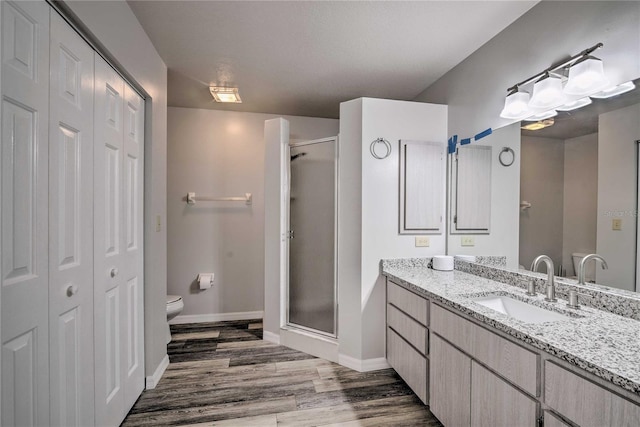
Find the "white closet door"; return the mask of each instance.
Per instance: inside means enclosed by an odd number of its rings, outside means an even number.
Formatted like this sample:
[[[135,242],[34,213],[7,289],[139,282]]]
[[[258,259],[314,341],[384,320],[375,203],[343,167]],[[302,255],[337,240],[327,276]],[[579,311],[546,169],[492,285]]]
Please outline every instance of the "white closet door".
[[[95,365],[96,377],[95,388],[95,409],[96,425],[118,425],[122,419],[125,406],[123,386],[124,371],[127,367],[123,362],[124,345],[125,341],[120,319],[128,313],[123,303],[125,290],[124,257],[127,249],[123,237],[122,185],[124,140],[123,133],[124,82],[116,72],[101,58],[95,54],[95,112],[94,129],[95,141],[94,164],[94,255]]]
[[[57,14],[52,12],[50,39],[50,107],[49,187],[50,191],[49,210],[49,256],[50,380],[51,426],[88,426],[94,423],[93,302],[93,91],[94,67],[93,49]]]
[[[1,280],[2,399],[1,422],[3,426],[49,425],[48,278],[48,160],[49,54],[49,6],[44,2],[16,2],[2,1],[1,50],[2,65],[1,190],[2,215],[1,224],[1,248],[2,257]]]
[[[124,329],[123,334],[122,365],[124,369],[125,412],[131,408],[144,388],[143,339],[144,328],[143,311],[143,244],[143,219],[142,215],[143,185],[144,129],[144,100],[125,83],[124,92],[125,105],[124,110],[124,152],[123,193],[124,223],[122,228],[124,247],[124,254],[122,274],[123,278],[124,315],[121,319]]]

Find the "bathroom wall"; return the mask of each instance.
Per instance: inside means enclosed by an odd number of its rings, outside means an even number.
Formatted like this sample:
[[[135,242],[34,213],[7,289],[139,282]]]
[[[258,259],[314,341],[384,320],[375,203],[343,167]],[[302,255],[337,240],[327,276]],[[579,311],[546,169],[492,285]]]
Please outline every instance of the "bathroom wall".
[[[361,98],[341,104],[340,127],[339,253],[338,275],[339,281],[339,342],[340,362],[354,368],[366,370],[383,367],[385,352],[385,292],[384,281],[379,274],[379,261],[383,258],[421,257],[445,253],[446,234],[430,235],[430,247],[415,247],[415,236],[398,235],[399,172],[398,139],[409,139],[446,142],[447,106],[368,98]],[[369,151],[371,142],[380,137],[384,138],[392,144],[392,154],[384,160],[374,159]]]
[[[166,219],[167,107],[167,68],[126,2],[100,1],[65,1],[63,6],[78,18],[78,25],[88,32],[107,55],[127,72],[131,79],[141,85],[149,95],[145,108],[145,132],[144,221],[145,225],[144,266],[145,369],[146,375],[159,375],[166,357],[166,278],[167,247],[165,223]],[[160,217],[161,226],[158,232],[155,227],[156,216]]]
[[[265,264],[264,237],[264,206],[265,152],[263,138],[265,120],[280,117],[275,115],[170,107],[168,117],[168,184],[167,188],[168,234],[168,270],[167,293],[183,295],[185,309],[175,321],[207,321],[261,316],[264,309]],[[282,116],[290,122],[291,140],[307,140],[336,135],[338,131],[338,120],[288,116]],[[253,194],[253,204],[248,206],[242,202],[198,202],[191,207],[186,204],[184,198],[187,192],[216,197],[240,196],[247,192]],[[216,274],[214,286],[206,291],[200,291],[194,282],[199,272],[212,272]]]
[[[596,282],[628,290],[635,290],[637,207],[636,201],[637,187],[638,144],[634,142],[640,138],[640,103],[632,106],[599,115],[598,167],[598,189],[597,252],[605,258],[609,266],[609,270],[596,269]],[[612,230],[612,222],[613,218],[622,219],[622,231]]]
[[[597,202],[598,198],[598,133],[564,140],[564,172],[563,233],[562,264],[568,277],[578,274],[573,269],[572,253],[596,253]]]
[[[536,256],[543,254],[550,256],[556,267],[562,263],[563,237],[564,149],[564,140],[523,136],[521,147],[521,165],[520,198],[532,204],[531,208],[520,211],[520,228],[519,261],[527,270]]]

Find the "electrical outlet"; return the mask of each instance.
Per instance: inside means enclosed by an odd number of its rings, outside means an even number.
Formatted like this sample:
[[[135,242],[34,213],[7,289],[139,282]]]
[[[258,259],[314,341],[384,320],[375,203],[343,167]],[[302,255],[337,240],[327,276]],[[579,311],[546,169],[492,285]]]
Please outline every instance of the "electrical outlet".
[[[618,219],[620,218],[616,219],[613,219],[612,222],[612,230],[619,231],[623,230],[622,229],[622,219]]]
[[[473,236],[462,236],[461,239],[461,246],[475,246],[475,237]]]
[[[416,236],[415,239],[415,246],[418,247],[429,247],[430,245],[430,241],[429,237],[425,236]]]

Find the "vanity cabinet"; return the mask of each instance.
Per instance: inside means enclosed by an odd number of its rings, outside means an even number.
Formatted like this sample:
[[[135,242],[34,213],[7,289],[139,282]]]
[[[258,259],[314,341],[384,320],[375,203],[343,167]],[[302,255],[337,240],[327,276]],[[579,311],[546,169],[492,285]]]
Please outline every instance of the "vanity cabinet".
[[[433,304],[431,308],[431,335],[430,410],[446,425],[459,426],[480,425],[503,426],[536,426],[539,403],[535,399],[537,392],[537,355],[445,309]],[[528,391],[530,395],[520,390]]]
[[[567,419],[583,427],[592,426],[640,426],[640,406],[616,394],[611,391],[592,382],[550,361],[545,361],[545,371],[544,376],[545,386],[544,400],[545,404]]]
[[[429,347],[428,336],[428,300],[421,297],[391,282],[387,282],[387,359],[390,364],[420,399],[423,403],[428,404],[428,382],[429,368],[428,351]]]

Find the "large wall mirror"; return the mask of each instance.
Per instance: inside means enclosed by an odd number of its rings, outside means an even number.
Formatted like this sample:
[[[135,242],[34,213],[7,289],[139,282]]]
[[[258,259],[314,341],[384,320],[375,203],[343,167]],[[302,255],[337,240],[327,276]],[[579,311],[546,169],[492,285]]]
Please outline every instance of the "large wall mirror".
[[[522,267],[528,269],[534,257],[540,254],[549,254],[557,268],[557,276],[576,277],[575,264],[587,253],[598,253],[607,261],[609,269],[603,270],[592,261],[585,272],[586,280],[613,287],[637,291],[638,180],[638,141],[640,137],[640,78],[632,91],[606,99],[593,99],[591,104],[576,110],[561,112],[546,122],[522,122],[521,139],[519,261]],[[523,129],[533,123],[549,126],[534,130]]]

